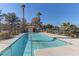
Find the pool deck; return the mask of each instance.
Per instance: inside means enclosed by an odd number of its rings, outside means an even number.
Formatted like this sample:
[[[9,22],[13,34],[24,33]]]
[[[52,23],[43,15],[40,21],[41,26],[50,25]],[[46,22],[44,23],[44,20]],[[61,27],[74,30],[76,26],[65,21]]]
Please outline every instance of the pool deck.
[[[0,53],[5,49],[8,47],[17,40],[19,39],[17,38],[19,38],[25,33],[17,35],[16,36],[10,39],[4,40],[0,40]]]
[[[79,38],[71,38],[67,36],[65,36],[54,34],[46,33],[42,33],[42,34],[52,37],[56,37],[60,40],[64,41],[68,43],[72,43],[67,45],[66,45],[53,48],[48,48],[42,49],[38,49],[34,52],[35,56],[79,56]]]

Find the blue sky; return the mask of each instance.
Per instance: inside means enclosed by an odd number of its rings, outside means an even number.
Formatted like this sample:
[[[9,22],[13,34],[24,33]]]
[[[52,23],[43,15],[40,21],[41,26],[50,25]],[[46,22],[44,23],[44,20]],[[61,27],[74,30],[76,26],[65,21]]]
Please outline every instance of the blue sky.
[[[45,24],[49,23],[55,25],[59,25],[63,23],[64,22],[69,22],[76,25],[79,25],[79,4],[52,4],[54,3],[48,4],[43,3],[45,4],[36,3],[38,4],[33,4],[29,3],[31,4],[24,4],[26,5],[25,12],[25,17],[27,20],[27,22],[31,22],[32,18],[36,17],[36,13],[39,12],[43,13],[42,14],[41,19],[41,21]],[[0,4],[0,10],[2,10],[2,13],[15,12],[18,17],[22,18],[22,10],[20,6],[22,4]]]

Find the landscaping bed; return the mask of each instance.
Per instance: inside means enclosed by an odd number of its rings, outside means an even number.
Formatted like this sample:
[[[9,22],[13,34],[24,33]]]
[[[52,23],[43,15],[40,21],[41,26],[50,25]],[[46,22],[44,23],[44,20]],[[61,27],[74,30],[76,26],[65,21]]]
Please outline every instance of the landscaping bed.
[[[0,32],[0,40],[7,39],[10,37],[8,32]]]

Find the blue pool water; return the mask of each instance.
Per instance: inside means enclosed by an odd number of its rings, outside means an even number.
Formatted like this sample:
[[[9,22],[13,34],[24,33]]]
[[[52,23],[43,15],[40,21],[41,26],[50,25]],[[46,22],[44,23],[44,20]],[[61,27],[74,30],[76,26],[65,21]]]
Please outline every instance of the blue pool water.
[[[50,37],[47,36],[40,33],[27,33],[29,34],[25,34],[21,37],[13,44],[2,52],[1,55],[4,56],[29,56],[34,55],[34,51],[37,49],[51,48],[57,47],[60,46],[66,45],[66,43],[57,39]]]
[[[49,37],[40,33],[36,34],[38,33],[29,33],[28,36],[29,34],[29,38],[25,48],[24,55],[25,56],[29,55],[27,56],[34,55],[34,51],[37,49],[49,48],[61,46],[65,45],[66,43],[62,41],[55,39],[51,37]],[[31,48],[32,48],[32,49],[31,50]]]
[[[28,34],[25,34],[21,37],[15,42],[10,46],[0,53],[1,56],[22,56],[24,54],[24,50],[28,39]]]

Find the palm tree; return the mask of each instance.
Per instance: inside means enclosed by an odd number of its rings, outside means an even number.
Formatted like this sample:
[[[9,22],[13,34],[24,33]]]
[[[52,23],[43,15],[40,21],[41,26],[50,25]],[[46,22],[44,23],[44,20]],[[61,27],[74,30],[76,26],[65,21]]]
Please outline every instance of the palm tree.
[[[22,32],[25,32],[25,19],[24,15],[25,11],[25,4],[22,4],[21,6],[23,14],[22,21],[22,30],[23,28]]]
[[[40,20],[40,16],[43,14],[41,12],[37,12],[37,16]]]
[[[1,18],[0,20],[0,33],[1,31]]]
[[[21,6],[23,14],[23,19],[24,21],[24,16],[25,6],[23,3]]]
[[[40,16],[42,15],[39,11],[36,15],[38,16],[36,18],[35,16],[32,20],[32,25],[34,25],[35,26],[37,31],[40,31],[42,28],[42,22],[40,20]]]
[[[37,27],[39,31],[43,28],[41,28],[42,26],[42,22],[39,20],[41,20],[40,16],[43,14],[41,12],[37,12],[37,14],[36,14],[38,19],[39,19],[37,23]]]
[[[0,10],[0,33],[1,31],[1,20],[3,15],[1,15],[2,10]]]

